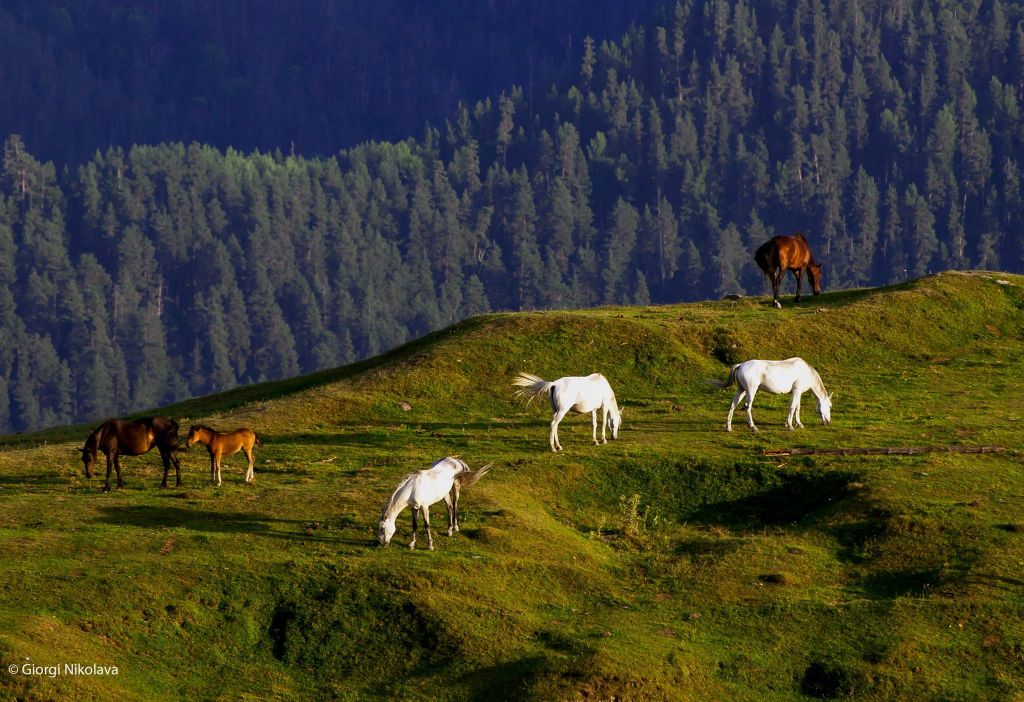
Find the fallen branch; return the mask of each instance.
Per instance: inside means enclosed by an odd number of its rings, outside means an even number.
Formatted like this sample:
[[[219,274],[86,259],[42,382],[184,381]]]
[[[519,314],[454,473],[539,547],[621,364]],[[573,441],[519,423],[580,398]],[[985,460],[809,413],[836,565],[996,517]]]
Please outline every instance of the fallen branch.
[[[818,455],[914,455],[930,453],[986,454],[1006,451],[1006,447],[996,446],[919,446],[914,447],[826,448],[800,448],[766,449],[762,452],[767,456]]]

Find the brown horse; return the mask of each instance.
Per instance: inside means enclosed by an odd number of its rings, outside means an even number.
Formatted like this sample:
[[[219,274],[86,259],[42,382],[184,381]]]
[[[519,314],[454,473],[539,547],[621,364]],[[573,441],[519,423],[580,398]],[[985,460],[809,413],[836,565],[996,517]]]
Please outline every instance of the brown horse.
[[[164,467],[161,488],[166,488],[170,466],[174,464],[176,475],[176,487],[181,485],[180,464],[175,454],[179,449],[178,424],[167,417],[153,417],[134,420],[116,419],[107,421],[89,435],[80,453],[84,464],[86,477],[92,479],[98,451],[104,453],[107,460],[107,470],[104,491],[110,491],[111,468],[116,471],[118,489],[123,487],[119,461],[119,455],[137,456],[144,454],[155,447],[159,448]]]
[[[757,249],[755,256],[755,261],[769,279],[772,286],[774,307],[781,308],[779,300],[779,288],[787,270],[793,272],[797,286],[795,302],[799,304],[801,296],[802,275],[805,269],[814,295],[818,295],[821,290],[821,264],[815,262],[807,241],[802,232],[791,236],[777,235]]]
[[[186,444],[189,448],[198,442],[206,446],[211,457],[211,480],[215,481],[218,486],[222,485],[221,472],[221,458],[226,455],[230,456],[242,450],[248,460],[248,469],[245,476],[245,482],[252,482],[254,478],[254,457],[252,452],[253,446],[263,446],[255,432],[247,428],[240,428],[230,432],[219,432],[204,425],[192,425],[187,436]]]

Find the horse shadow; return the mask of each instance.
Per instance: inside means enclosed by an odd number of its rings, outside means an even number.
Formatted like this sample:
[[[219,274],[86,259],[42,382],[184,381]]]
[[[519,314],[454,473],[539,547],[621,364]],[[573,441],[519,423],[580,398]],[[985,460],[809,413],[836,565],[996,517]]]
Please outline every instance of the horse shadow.
[[[327,522],[322,522],[279,518],[252,512],[217,512],[202,510],[194,510],[170,506],[103,506],[98,509],[101,514],[97,521],[111,525],[152,529],[176,527],[202,533],[246,534],[293,541],[316,541],[328,543],[343,543],[351,545],[370,545],[370,540],[360,540],[323,532],[353,528],[357,526],[355,520],[347,516],[336,517]]]

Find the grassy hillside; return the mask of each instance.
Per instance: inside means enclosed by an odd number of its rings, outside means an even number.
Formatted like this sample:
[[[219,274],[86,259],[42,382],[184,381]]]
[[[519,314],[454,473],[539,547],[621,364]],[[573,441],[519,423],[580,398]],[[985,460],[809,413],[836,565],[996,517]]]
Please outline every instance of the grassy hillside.
[[[1019,699],[1024,692],[1024,480],[1020,451],[1024,414],[1024,277],[948,273],[895,287],[833,293],[776,312],[764,298],[679,306],[493,315],[473,319],[370,361],[294,381],[254,387],[170,408],[184,427],[197,418],[223,428],[251,425],[263,438],[254,485],[243,484],[241,458],[227,459],[222,489],[210,486],[206,455],[199,447],[184,455],[185,486],[160,491],[157,456],[125,459],[126,489],[103,494],[100,480],[86,480],[75,450],[87,434],[84,426],[2,440],[0,449],[0,659],[1,665],[91,663],[119,666],[116,677],[0,674],[0,695],[17,698],[367,699],[686,699],[783,700],[853,696],[862,699]],[[437,537],[437,551],[408,551],[409,513],[402,513],[394,545],[379,549],[374,541],[379,509],[403,475],[449,453],[496,467],[481,483],[463,492],[462,533]],[[760,394],[754,407],[761,433],[752,435],[741,418],[730,435],[721,430],[732,391],[715,387],[733,361],[801,355],[818,369],[834,398],[832,427],[820,426],[811,394],[804,400],[804,431],[783,428],[788,398]],[[590,419],[572,414],[560,427],[564,453],[547,451],[548,406],[514,401],[509,379],[521,369],[549,378],[599,370],[609,378],[625,411],[619,441],[589,445]],[[1009,451],[986,455],[765,457],[764,448],[1001,445]],[[432,510],[435,528],[445,523],[444,505]]]

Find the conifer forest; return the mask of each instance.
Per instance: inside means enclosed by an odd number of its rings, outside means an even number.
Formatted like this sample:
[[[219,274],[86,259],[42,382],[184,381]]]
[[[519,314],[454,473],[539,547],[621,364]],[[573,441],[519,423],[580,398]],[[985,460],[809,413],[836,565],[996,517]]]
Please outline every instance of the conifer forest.
[[[9,2],[0,7],[0,141],[0,432],[109,417],[245,384],[311,372],[374,355],[466,317],[491,311],[662,303],[765,294],[767,285],[751,254],[772,235],[804,232],[824,270],[824,289],[886,284],[946,269],[1024,270],[1024,5],[1000,0],[688,0],[677,2],[312,2],[303,17],[242,2],[135,3],[109,0],[91,4]],[[186,31],[194,45],[172,52],[163,37]]]

